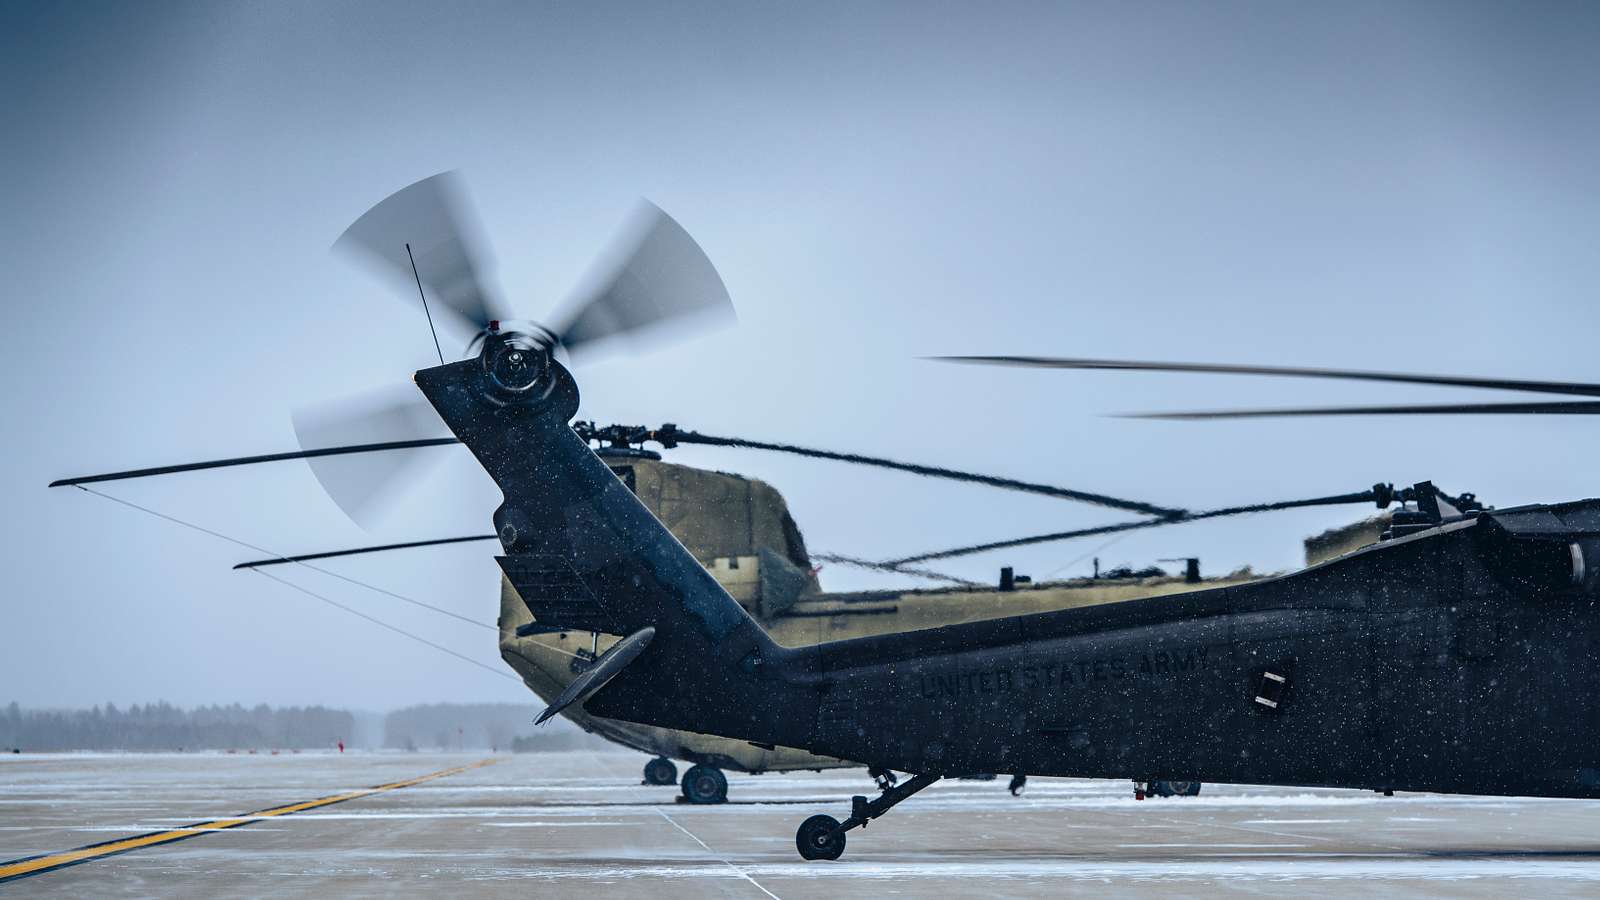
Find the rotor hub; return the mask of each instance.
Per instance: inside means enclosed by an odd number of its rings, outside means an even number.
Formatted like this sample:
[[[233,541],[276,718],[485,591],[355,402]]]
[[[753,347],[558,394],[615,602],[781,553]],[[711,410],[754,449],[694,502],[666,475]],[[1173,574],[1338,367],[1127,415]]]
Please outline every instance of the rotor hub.
[[[525,395],[547,380],[551,364],[551,351],[553,344],[543,330],[533,331],[507,330],[503,329],[485,332],[480,358],[484,372],[496,391],[513,395]]]

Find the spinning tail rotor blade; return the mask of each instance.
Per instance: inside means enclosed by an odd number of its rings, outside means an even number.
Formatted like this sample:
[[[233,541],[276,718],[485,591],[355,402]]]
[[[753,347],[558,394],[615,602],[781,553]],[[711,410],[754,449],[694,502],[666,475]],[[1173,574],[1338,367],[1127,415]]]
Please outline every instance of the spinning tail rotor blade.
[[[422,401],[409,388],[382,391],[294,412],[293,425],[303,447],[394,443],[404,445],[414,441],[443,440],[446,429],[431,406]],[[307,461],[324,490],[353,521],[370,530],[381,521],[396,498],[402,477],[409,484],[439,460],[437,454],[409,453],[381,453],[370,456],[313,456]]]
[[[480,332],[490,321],[507,318],[489,285],[487,273],[492,270],[492,259],[461,177],[451,170],[417,182],[394,193],[369,210],[343,233],[333,248],[374,267],[410,295],[420,280],[432,313],[451,326],[464,340]]]
[[[1485,378],[1465,376],[1449,376],[1301,367],[1278,367],[1242,365],[1025,356],[938,356],[936,360],[972,364],[1018,367],[1093,370],[1157,371],[1173,372],[1256,375],[1419,384],[1600,397],[1600,384],[1589,383]]]
[[[612,337],[636,337],[671,325],[718,324],[734,321],[734,307],[720,276],[703,250],[677,222],[653,204],[643,202],[557,319],[555,331],[561,342],[576,355],[589,352]]]

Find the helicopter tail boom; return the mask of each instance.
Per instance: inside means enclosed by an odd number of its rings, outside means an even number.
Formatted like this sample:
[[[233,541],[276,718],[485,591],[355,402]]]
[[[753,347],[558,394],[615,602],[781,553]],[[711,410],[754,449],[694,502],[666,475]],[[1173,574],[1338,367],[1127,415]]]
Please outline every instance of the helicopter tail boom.
[[[806,668],[807,653],[780,648],[716,580],[568,426],[577,406],[577,389],[560,363],[550,359],[545,381],[517,394],[495,387],[490,347],[483,360],[467,360],[417,372],[414,380],[445,421],[499,485],[506,499],[494,515],[495,530],[505,552],[499,562],[513,587],[540,623],[559,627],[631,636],[650,628],[653,638],[602,684],[594,683],[588,709],[595,714],[716,733],[720,724],[752,740],[793,745],[807,740],[806,691],[795,690],[794,704],[771,704],[775,673]],[[752,724],[753,708],[783,710]]]

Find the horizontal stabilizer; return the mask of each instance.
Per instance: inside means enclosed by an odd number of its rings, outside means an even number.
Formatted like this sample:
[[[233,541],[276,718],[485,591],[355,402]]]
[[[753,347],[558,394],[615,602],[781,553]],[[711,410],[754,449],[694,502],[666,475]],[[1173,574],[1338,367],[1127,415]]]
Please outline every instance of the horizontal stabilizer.
[[[597,659],[590,668],[572,682],[567,687],[535,720],[536,725],[541,724],[573,704],[582,701],[602,687],[631,663],[646,649],[655,634],[655,628],[647,626],[615,644]]]

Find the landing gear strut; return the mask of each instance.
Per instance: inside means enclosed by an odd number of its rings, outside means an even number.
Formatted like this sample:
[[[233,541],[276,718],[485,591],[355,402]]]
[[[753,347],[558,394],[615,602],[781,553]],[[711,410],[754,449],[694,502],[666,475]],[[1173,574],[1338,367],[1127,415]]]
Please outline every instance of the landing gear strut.
[[[658,757],[646,763],[643,772],[644,784],[660,786],[677,784],[677,770],[675,765],[671,760],[664,757]]]
[[[852,813],[842,824],[828,815],[815,815],[804,821],[796,832],[796,847],[805,860],[836,859],[843,853],[846,842],[845,833],[857,827],[865,827],[869,821],[882,815],[899,803],[940,779],[940,774],[922,774],[913,777],[904,783],[886,788],[878,798],[870,801],[859,795],[852,798]]]

